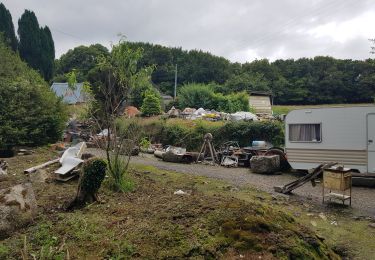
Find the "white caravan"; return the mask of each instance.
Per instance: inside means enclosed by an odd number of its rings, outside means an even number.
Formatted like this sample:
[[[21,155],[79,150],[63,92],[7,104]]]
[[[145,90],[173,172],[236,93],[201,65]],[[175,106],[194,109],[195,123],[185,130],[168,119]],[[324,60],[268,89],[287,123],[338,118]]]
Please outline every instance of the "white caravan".
[[[335,162],[362,173],[375,174],[375,106],[358,106],[356,107],[307,108],[305,109],[294,110],[288,113],[285,120],[285,150],[287,155],[288,161],[294,169],[300,169],[307,170],[317,167],[319,164],[327,162]]]

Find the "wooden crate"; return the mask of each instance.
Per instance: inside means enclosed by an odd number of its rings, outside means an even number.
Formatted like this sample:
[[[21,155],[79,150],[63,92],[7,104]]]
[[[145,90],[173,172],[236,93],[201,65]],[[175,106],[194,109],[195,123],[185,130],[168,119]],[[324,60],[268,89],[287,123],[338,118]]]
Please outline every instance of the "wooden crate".
[[[342,173],[330,171],[329,169],[324,171],[324,184],[323,184],[325,188],[340,191],[344,191],[351,188],[351,172]]]
[[[323,173],[323,204],[325,196],[330,199],[328,200],[335,199],[341,200],[344,205],[346,200],[349,200],[349,205],[351,205],[351,196],[352,180],[352,176],[351,169],[339,167],[332,167],[327,169]],[[349,190],[349,194],[345,194],[347,190]],[[325,190],[328,190],[328,193],[325,193]],[[332,193],[332,190],[337,191]]]

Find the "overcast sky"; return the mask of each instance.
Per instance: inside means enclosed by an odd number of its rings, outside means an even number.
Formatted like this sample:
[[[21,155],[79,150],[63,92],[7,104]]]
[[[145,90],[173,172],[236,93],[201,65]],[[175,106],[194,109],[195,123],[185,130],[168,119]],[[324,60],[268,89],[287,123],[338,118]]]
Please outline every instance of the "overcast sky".
[[[60,0],[0,0],[11,12],[16,29],[18,20],[25,8],[35,12],[41,26],[48,25],[53,35],[57,57],[76,46],[100,43],[106,46],[118,40],[118,33],[125,34],[128,40],[149,42],[186,49],[200,49],[227,58],[232,61],[244,62],[262,58],[267,58],[271,60],[289,58],[312,57],[319,55],[328,55],[338,58],[365,59],[374,56],[369,53],[370,45],[369,38],[375,38],[375,0],[369,0]]]

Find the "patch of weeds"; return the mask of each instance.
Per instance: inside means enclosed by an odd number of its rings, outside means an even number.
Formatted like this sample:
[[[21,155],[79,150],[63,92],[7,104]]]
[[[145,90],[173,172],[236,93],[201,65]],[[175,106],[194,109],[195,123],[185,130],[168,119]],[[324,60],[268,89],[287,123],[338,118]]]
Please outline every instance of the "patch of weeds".
[[[2,244],[0,244],[0,259],[7,259],[8,256],[10,252],[10,249],[6,246]]]
[[[35,227],[33,231],[30,235],[30,239],[26,242],[30,243],[32,249],[30,254],[36,258],[41,259],[64,259],[65,253],[58,251],[59,239],[57,236],[53,235],[52,227],[52,223],[48,222],[43,222]]]
[[[107,252],[107,256],[108,258],[113,260],[128,259],[132,257],[135,254],[136,250],[134,246],[126,241],[118,241],[114,246],[114,247]]]

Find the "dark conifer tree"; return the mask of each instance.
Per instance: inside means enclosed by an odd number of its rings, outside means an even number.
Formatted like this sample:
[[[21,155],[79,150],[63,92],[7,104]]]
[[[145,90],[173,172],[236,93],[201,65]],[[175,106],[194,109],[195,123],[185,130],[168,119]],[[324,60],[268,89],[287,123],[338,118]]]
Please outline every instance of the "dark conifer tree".
[[[18,42],[16,37],[13,23],[11,15],[8,9],[7,10],[3,3],[0,3],[0,33],[2,33],[6,43],[16,52],[17,48]]]
[[[46,80],[48,80],[52,79],[54,70],[55,51],[54,42],[50,30],[46,25],[43,29],[42,27],[40,32],[41,34],[41,72]]]
[[[21,58],[26,62],[33,68],[41,73],[41,66],[40,68],[41,60],[41,46],[40,31],[39,24],[34,12],[27,10],[25,10],[18,22],[19,47],[19,53]]]
[[[55,55],[55,51],[53,39],[50,31],[48,27],[40,28],[39,24],[34,12],[26,10],[18,21],[18,33],[20,41],[19,45],[19,49],[20,57],[30,65],[33,68],[39,71],[41,75],[43,75],[44,79],[48,81],[52,78],[53,74],[54,61]]]

